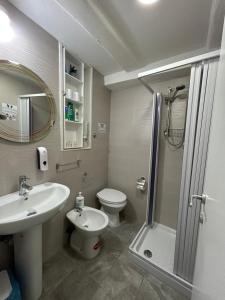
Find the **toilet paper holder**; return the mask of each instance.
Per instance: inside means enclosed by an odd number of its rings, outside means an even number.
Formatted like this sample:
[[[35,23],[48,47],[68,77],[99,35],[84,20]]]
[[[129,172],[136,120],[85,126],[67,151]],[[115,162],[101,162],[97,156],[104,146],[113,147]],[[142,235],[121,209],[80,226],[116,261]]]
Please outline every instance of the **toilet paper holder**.
[[[142,176],[143,177],[138,178],[136,182],[136,189],[144,192],[145,190],[146,192],[147,187],[147,183],[146,178]]]

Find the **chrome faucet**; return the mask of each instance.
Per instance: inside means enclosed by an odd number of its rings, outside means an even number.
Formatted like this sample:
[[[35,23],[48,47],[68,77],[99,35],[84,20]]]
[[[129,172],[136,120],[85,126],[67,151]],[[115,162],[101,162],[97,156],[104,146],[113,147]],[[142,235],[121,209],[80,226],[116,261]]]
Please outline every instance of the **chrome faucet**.
[[[24,175],[20,175],[22,176],[19,176],[19,194],[20,196],[24,196],[26,198],[28,194],[29,191],[33,189],[34,188],[30,185],[28,185],[26,181],[30,179],[26,176]]]
[[[84,210],[80,207],[75,209],[79,214],[79,216],[81,216],[83,211]]]

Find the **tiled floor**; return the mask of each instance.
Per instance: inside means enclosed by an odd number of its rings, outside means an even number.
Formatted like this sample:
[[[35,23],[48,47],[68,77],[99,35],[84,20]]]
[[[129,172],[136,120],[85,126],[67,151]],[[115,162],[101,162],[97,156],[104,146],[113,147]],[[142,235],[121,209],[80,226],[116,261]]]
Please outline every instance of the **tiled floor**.
[[[134,224],[123,224],[120,228],[114,229],[107,229],[103,237],[104,241],[104,247],[99,256],[92,260],[84,260],[80,258],[69,248],[64,250],[47,262],[44,266],[44,271],[43,294],[40,300],[125,300],[188,300],[174,290],[144,271],[133,265],[129,261],[127,251],[130,243],[140,227],[140,225]]]

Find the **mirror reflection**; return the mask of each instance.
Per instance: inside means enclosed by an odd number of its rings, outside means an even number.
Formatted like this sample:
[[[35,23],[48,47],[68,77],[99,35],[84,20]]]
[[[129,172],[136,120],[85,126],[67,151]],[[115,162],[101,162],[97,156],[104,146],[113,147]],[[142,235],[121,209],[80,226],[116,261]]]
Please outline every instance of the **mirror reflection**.
[[[34,73],[32,71],[21,65],[13,62],[5,61],[0,61],[0,137],[12,141],[26,143],[39,140],[45,136],[46,136],[50,129],[54,125],[55,113],[55,108],[53,96],[44,82]]]

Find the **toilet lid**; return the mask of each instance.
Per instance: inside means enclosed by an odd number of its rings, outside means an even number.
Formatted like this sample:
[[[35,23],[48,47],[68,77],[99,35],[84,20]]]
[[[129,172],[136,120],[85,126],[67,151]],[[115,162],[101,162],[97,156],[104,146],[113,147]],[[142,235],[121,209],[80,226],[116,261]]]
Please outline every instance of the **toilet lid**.
[[[121,203],[125,202],[127,198],[125,194],[117,190],[108,188],[106,188],[97,193],[97,196],[99,199],[109,203]]]

